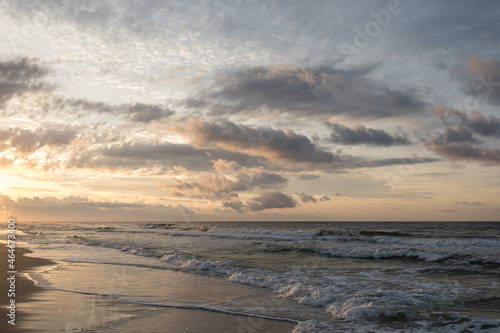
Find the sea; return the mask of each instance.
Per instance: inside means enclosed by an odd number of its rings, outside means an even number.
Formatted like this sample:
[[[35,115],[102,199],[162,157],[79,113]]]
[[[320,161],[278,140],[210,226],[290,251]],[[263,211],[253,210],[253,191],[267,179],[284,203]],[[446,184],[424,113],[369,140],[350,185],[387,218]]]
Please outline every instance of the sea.
[[[66,292],[114,297],[124,302],[169,308],[195,309],[215,313],[233,314],[244,318],[237,332],[266,332],[265,322],[291,322],[291,332],[500,332],[500,223],[488,222],[182,222],[171,223],[143,222],[86,223],[82,222],[44,223],[18,223],[19,235],[25,246],[33,251],[32,256],[55,260],[58,264],[29,275],[39,286]]]

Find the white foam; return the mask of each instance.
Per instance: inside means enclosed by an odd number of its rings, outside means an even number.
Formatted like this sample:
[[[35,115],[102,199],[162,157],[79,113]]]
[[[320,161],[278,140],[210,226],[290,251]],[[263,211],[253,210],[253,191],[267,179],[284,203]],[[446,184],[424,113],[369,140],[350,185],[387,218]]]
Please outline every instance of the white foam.
[[[399,320],[422,321],[419,328],[397,331],[420,332],[433,332],[433,324],[440,325],[447,331],[477,331],[483,324],[490,325],[488,319],[467,317],[469,321],[453,323],[452,320],[426,317],[433,309],[455,310],[458,303],[465,299],[473,300],[478,296],[496,288],[486,286],[495,278],[487,276],[481,286],[474,290],[471,284],[462,286],[431,277],[427,280],[421,267],[467,270],[471,264],[500,263],[498,252],[500,241],[493,239],[431,239],[408,237],[404,235],[369,235],[358,232],[341,232],[322,233],[321,237],[318,231],[222,229],[211,227],[206,232],[194,227],[177,226],[163,231],[149,229],[133,237],[113,231],[97,234],[94,227],[84,237],[70,237],[73,233],[65,232],[58,238],[50,234],[50,244],[43,245],[51,248],[62,247],[52,251],[51,255],[59,255],[66,260],[79,260],[88,262],[132,264],[146,264],[152,267],[220,277],[236,283],[271,289],[276,296],[285,298],[306,306],[318,307],[328,311],[335,323],[350,323],[344,331],[384,331],[379,327],[374,327],[384,318]],[[311,320],[299,323],[293,332],[331,332],[330,323]],[[220,253],[223,258],[227,253],[220,248],[235,246],[242,246],[244,256],[241,263],[237,254],[231,252],[231,258],[238,258],[234,261],[226,259],[205,259],[203,251],[215,251],[209,255],[215,257]],[[288,259],[277,267],[260,265],[260,259],[275,249],[283,253],[269,255],[270,260]],[[315,256],[319,264],[312,267],[299,267],[300,263],[292,260],[300,256],[311,258],[316,252],[325,256]],[[473,273],[488,269],[487,274],[495,274],[489,267],[472,267]],[[145,298],[134,300],[141,303],[153,303]],[[366,259],[367,269],[363,268],[362,260],[349,259]],[[253,257],[258,267],[249,268],[247,264],[253,265]],[[377,259],[398,259],[389,263]],[[293,253],[301,250],[315,253]],[[494,332],[486,326],[484,332]],[[458,314],[453,318],[466,318]],[[439,281],[435,283],[423,283],[426,281]],[[471,321],[475,328],[467,326]],[[394,269],[399,263],[402,268]],[[328,256],[347,259],[333,259]]]
[[[310,246],[302,248],[321,254],[326,254],[333,257],[350,258],[378,259],[399,258],[407,258],[418,259],[430,262],[441,261],[452,257],[454,254],[442,252],[429,251],[411,248],[349,248],[341,250],[335,249],[330,249],[315,247],[308,247]]]
[[[193,271],[197,272],[206,271],[214,273],[218,273],[224,275],[230,274],[235,270],[230,267],[228,267],[227,263],[221,260],[217,261],[205,261],[196,259],[191,256],[180,254],[165,254],[160,260],[160,261],[174,265],[179,269],[185,271]]]
[[[34,282],[35,286],[45,288],[52,288],[52,284],[48,280],[44,278],[43,273],[27,273],[28,277]]]
[[[304,322],[300,322],[294,329],[291,333],[329,333],[334,332],[334,327],[332,323],[320,322],[316,320],[312,319],[314,320],[309,320]]]
[[[155,303],[141,303],[141,304],[154,306],[174,308],[185,309],[191,309],[202,310],[221,313],[255,318],[271,320],[279,321],[283,321],[295,323],[298,323],[298,321],[293,319],[280,317],[274,317],[256,314],[242,312],[232,311],[224,309],[211,306],[189,305],[184,305],[170,304],[154,302]]]

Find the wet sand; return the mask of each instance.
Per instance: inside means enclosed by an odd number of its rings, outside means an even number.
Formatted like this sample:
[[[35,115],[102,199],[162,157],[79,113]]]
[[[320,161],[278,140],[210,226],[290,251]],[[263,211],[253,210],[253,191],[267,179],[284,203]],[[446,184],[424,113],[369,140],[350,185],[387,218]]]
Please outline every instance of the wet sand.
[[[27,277],[27,273],[43,270],[58,263],[49,260],[27,257],[22,254],[31,252],[20,248],[16,248],[16,322],[15,326],[8,324],[7,307],[9,300],[7,294],[9,287],[7,279],[7,248],[0,243],[0,258],[2,262],[0,276],[0,301],[1,307],[0,316],[0,332],[97,332],[104,333],[118,332],[123,333],[134,332],[201,332],[212,333],[241,331],[246,332],[291,332],[295,326],[294,323],[263,319],[192,309],[161,308],[152,306],[128,303],[112,297],[73,293],[38,287]]]
[[[83,328],[93,325],[125,318],[153,308],[126,303],[110,297],[77,294],[37,287],[32,280],[28,278],[26,274],[42,270],[58,263],[49,260],[23,256],[31,251],[16,247],[16,282],[15,293],[16,309],[15,326],[8,323],[7,306],[11,299],[8,295],[9,286],[8,275],[8,248],[0,243],[0,260],[2,260],[0,278],[0,303],[1,307],[0,314],[0,332],[4,333],[11,332],[78,332]]]
[[[156,311],[151,311],[132,318],[95,326],[81,332],[90,333],[123,333],[142,332],[146,333],[153,332],[183,333],[187,332],[206,333],[231,333],[235,332],[260,333],[289,333],[294,329],[295,324],[287,322],[219,313],[193,309],[174,309],[160,309]]]
[[[21,322],[27,320],[30,314],[23,311],[19,308],[22,304],[30,301],[36,292],[40,292],[45,289],[39,288],[34,285],[33,281],[26,277],[25,273],[31,272],[34,268],[42,266],[53,265],[53,261],[23,256],[31,251],[20,248],[16,248],[16,253],[15,269],[17,270],[16,279],[15,302],[16,300],[16,327]],[[11,298],[8,297],[9,285],[7,278],[10,274],[7,274],[8,268],[8,248],[4,245],[0,243],[0,261],[1,259],[0,284],[0,332],[30,332],[27,330],[21,330],[12,325],[8,324],[7,310],[6,306],[8,305]]]

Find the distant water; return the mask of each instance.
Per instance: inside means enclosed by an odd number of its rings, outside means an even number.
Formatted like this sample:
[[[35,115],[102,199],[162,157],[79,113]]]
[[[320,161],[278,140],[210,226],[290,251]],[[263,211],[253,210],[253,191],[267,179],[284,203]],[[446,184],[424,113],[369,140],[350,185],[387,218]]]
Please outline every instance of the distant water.
[[[343,223],[275,222],[226,222],[222,223],[112,223],[108,224],[86,223],[40,223],[18,226],[24,233],[23,239],[37,256],[64,261],[56,268],[31,277],[41,285],[65,291],[115,296],[127,302],[173,307],[187,307],[289,321],[296,325],[293,332],[362,332],[371,330],[377,332],[500,332],[500,223],[449,223],[347,222]],[[241,328],[241,332],[259,331],[249,319]]]

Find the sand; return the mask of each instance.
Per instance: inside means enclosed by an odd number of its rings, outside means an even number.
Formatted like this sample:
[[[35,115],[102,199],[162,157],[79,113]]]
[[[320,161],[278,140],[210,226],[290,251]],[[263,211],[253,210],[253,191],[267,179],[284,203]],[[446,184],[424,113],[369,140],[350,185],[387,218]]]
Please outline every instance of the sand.
[[[102,325],[98,325],[89,329],[81,331],[87,333],[95,333],[154,332],[182,333],[186,332],[205,333],[227,333],[242,332],[249,333],[253,332],[264,333],[289,333],[294,329],[295,324],[288,322],[262,319],[236,315],[231,315],[201,310],[185,309],[160,309],[156,311],[151,311],[137,317],[125,320],[120,320]]]
[[[79,332],[81,328],[129,317],[142,311],[155,308],[126,303],[110,297],[77,294],[37,287],[32,280],[28,279],[27,273],[43,270],[58,264],[54,261],[24,256],[31,251],[16,247],[16,290],[15,294],[16,308],[16,317],[15,326],[8,323],[7,308],[10,299],[7,294],[9,289],[8,276],[7,247],[0,245],[1,272],[0,277],[0,332],[4,333],[11,332]]]
[[[29,253],[29,251],[21,248],[16,248],[16,269],[18,273],[16,276],[16,289],[15,293],[16,309],[16,324],[23,321],[27,320],[29,314],[23,311],[19,311],[17,306],[30,301],[36,291],[37,292],[42,291],[42,288],[35,287],[34,283],[26,277],[25,273],[31,272],[35,267],[53,265],[54,263],[48,260],[28,257],[24,256],[25,253]],[[9,304],[10,298],[8,297],[9,283],[7,279],[8,262],[7,249],[6,245],[0,244],[0,258],[1,262],[0,281],[0,332],[29,332],[26,330],[11,330],[15,327],[7,323],[8,319],[6,306]]]
[[[0,283],[0,332],[97,332],[101,333],[112,332],[127,333],[146,332],[204,332],[208,333],[231,332],[291,332],[296,324],[292,323],[192,309],[162,308],[144,305],[128,303],[112,297],[82,294],[47,289],[38,287],[27,277],[27,273],[45,270],[58,263],[52,261],[24,256],[29,251],[16,247],[16,267],[17,271],[16,280],[16,326],[11,326],[8,321],[6,305],[10,302],[7,294],[9,287],[7,279],[7,248],[0,244],[0,258],[1,262]]]

